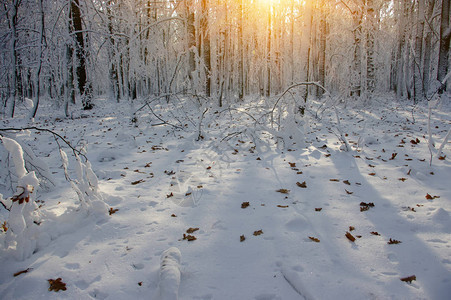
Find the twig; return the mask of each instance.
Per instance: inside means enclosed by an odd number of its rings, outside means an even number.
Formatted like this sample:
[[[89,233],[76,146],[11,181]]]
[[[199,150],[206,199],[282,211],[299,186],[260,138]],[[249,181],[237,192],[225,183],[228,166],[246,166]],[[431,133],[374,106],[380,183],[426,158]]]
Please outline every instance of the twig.
[[[328,90],[318,82],[300,82],[302,83],[297,83],[292,85],[285,90],[279,97],[273,107],[270,113],[271,115],[271,124],[275,123],[274,122],[274,112],[279,102],[285,95],[287,93],[292,89],[299,86],[306,85],[315,85],[323,89],[326,93],[326,94],[330,94]]]
[[[14,128],[0,128],[0,131],[17,131],[32,130],[48,132],[52,134],[55,138],[57,137],[63,141],[69,148],[71,148],[75,155],[76,154],[77,154],[81,156],[87,161],[88,161],[87,157],[80,151],[74,148],[67,140],[57,133],[49,129],[44,128],[40,128],[36,127],[32,126],[34,127]]]
[[[208,110],[208,108],[206,108],[202,114],[201,118],[199,122],[198,129],[198,136],[196,140],[197,141],[198,141],[204,138],[202,135],[201,131],[201,127],[202,121],[204,117],[204,116]]]

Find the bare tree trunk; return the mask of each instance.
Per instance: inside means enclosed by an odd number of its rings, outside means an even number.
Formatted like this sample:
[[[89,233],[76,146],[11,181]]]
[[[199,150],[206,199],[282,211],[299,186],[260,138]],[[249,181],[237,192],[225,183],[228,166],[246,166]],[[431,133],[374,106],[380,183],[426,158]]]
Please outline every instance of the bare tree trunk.
[[[309,75],[310,55],[311,49],[312,15],[312,5],[311,1],[307,1],[305,5],[304,22],[302,32],[302,36],[300,54],[300,58],[302,66],[300,74],[300,82],[307,82],[309,79]],[[301,92],[301,96],[306,102],[308,97],[308,86],[302,86]]]
[[[243,0],[240,0],[239,5],[239,10],[238,15],[239,13],[238,36],[238,52],[239,57],[238,66],[238,77],[239,75],[238,84],[238,89],[239,99],[242,100],[244,96],[244,60],[243,39]]]
[[[325,67],[326,47],[326,33],[327,27],[326,18],[325,5],[324,1],[321,2],[320,13],[320,32],[319,49],[318,76],[318,80],[321,84],[321,85],[325,86],[325,71],[326,65]],[[317,88],[317,96],[320,97],[322,96],[324,92],[322,88]]]
[[[353,28],[354,43],[353,60],[351,74],[350,97],[360,97],[361,95],[362,65],[361,43],[362,39],[362,14],[358,11],[352,12],[353,16],[353,20],[354,30]]]
[[[449,54],[450,49],[451,33],[451,28],[449,23],[450,11],[450,0],[442,0],[441,18],[440,29],[440,38],[439,57],[438,64],[437,79],[441,84],[439,91],[439,93],[443,93],[446,88],[446,83],[441,82],[445,79],[448,72]]]
[[[12,118],[14,117],[16,101],[17,101],[18,89],[18,80],[17,82],[18,74],[18,68],[17,70],[18,60],[17,43],[18,39],[17,30],[17,21],[18,9],[20,5],[21,0],[14,0],[12,4],[9,16],[9,24],[11,31],[11,49],[10,47],[11,55],[11,62],[12,66],[11,79],[11,84],[8,103],[7,112],[8,110],[8,115]]]
[[[396,95],[398,99],[402,98],[405,94],[406,86],[404,72],[404,68],[405,60],[404,56],[406,39],[405,41],[406,33],[407,5],[407,1],[400,0],[396,2],[398,9],[398,44],[397,59],[396,74],[397,78],[396,91]]]
[[[189,68],[188,69],[188,77],[189,75],[191,89],[194,90],[194,72],[196,71],[195,52],[196,40],[195,23],[194,25],[195,20],[194,9],[190,6],[192,6],[192,0],[186,0],[185,3],[186,7],[187,19],[187,36],[189,56],[188,61]]]
[[[423,79],[422,80],[423,70],[422,64],[423,60],[423,54],[422,56],[423,48],[423,39],[425,16],[425,0],[418,0],[416,33],[415,42],[414,70],[413,72],[414,78],[414,99],[415,103],[416,103],[424,98]]]
[[[114,34],[113,29],[113,16],[112,1],[108,0],[107,5],[108,23],[109,43],[108,48],[109,68],[109,76],[110,86],[109,84],[110,92],[110,97],[116,101],[114,102],[120,102],[119,91],[118,74],[117,74],[115,54],[114,55],[115,49],[115,40],[113,34]]]
[[[366,67],[366,89],[368,93],[373,93],[375,89],[376,83],[375,73],[374,56],[374,47],[375,17],[374,15],[375,13],[373,0],[367,0],[367,23],[368,21],[367,29],[366,52],[367,56]]]
[[[206,96],[209,97],[211,96],[211,56],[210,41],[209,22],[208,17],[209,19],[209,12],[208,14],[209,7],[207,4],[207,0],[202,0],[201,4],[202,6],[202,17],[203,23],[202,21],[203,43],[203,51],[204,61],[206,72],[205,71],[206,80],[205,84],[206,84],[205,90],[206,92]]]
[[[79,0],[71,0],[71,19],[73,30],[75,34],[76,39],[76,43],[75,54],[78,62],[76,68],[78,87],[82,101],[83,108],[87,110],[93,108],[92,101],[92,97],[89,85],[87,81],[87,75],[85,55],[86,55],[84,40],[82,29],[82,20],[80,8],[79,4]]]
[[[267,46],[267,84],[266,95],[268,98],[271,94],[271,37],[271,24],[272,20],[271,15],[271,9],[269,9],[268,12],[268,27]]]
[[[43,0],[39,0],[38,7],[39,5],[40,21],[40,35],[38,49],[38,66],[36,72],[35,79],[35,83],[36,87],[35,90],[35,94],[34,107],[31,114],[31,118],[35,118],[38,109],[40,98],[40,78],[42,63],[42,58],[43,46],[45,37],[44,32],[45,34],[45,21],[43,7]]]
[[[431,21],[432,16],[434,9],[435,4],[436,0],[428,0],[428,6],[425,20],[427,20],[428,24],[424,42],[424,52],[423,73],[422,75],[424,92],[427,96],[428,90],[429,92],[430,78],[431,55],[432,51],[432,38],[433,34],[432,29],[429,27],[432,26]]]

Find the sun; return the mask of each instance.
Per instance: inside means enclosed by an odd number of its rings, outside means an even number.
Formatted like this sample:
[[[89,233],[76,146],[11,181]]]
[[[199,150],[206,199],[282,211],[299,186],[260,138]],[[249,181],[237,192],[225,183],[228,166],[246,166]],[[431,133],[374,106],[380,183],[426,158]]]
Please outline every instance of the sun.
[[[260,4],[262,6],[270,6],[277,3],[279,1],[277,0],[256,0],[256,2]]]

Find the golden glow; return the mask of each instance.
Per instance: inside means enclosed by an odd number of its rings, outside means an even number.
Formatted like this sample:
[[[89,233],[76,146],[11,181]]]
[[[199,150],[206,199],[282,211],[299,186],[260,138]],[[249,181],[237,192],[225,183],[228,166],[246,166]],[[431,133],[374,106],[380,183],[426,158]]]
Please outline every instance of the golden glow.
[[[256,0],[256,3],[262,6],[272,6],[278,3],[279,2],[281,1],[277,0]]]

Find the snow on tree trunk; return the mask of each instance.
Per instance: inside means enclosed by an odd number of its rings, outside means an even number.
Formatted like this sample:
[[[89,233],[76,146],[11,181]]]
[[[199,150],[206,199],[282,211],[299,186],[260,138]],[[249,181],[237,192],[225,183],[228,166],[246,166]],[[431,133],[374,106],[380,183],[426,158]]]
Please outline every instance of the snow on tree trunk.
[[[441,18],[440,27],[440,38],[439,55],[438,66],[437,79],[441,85],[439,92],[443,93],[447,84],[442,82],[446,76],[448,72],[449,57],[451,36],[451,28],[449,23],[450,11],[450,0],[442,0]]]
[[[374,39],[375,41],[374,32],[375,24],[376,20],[374,15],[375,13],[373,0],[367,0],[367,23],[368,21],[367,29],[366,52],[367,57],[366,58],[366,89],[369,94],[373,93],[375,89],[376,83],[375,68],[374,55]]]
[[[160,263],[160,269],[159,278],[160,276],[159,286],[160,300],[178,300],[178,294],[181,277],[180,264],[181,258],[181,254],[179,248],[171,247],[162,253]]]
[[[354,43],[353,60],[351,74],[351,84],[350,89],[351,89],[350,93],[351,97],[361,97],[361,79],[362,75],[361,64],[361,44],[362,36],[361,38],[362,30],[362,15],[357,11],[352,12],[353,16],[353,22],[354,30],[353,28]]]
[[[319,63],[318,70],[318,80],[322,86],[326,86],[325,81],[326,75],[325,77],[326,71],[326,40],[327,28],[326,11],[325,2],[323,1],[320,8],[319,35],[319,58],[318,65]],[[317,87],[317,97],[321,97],[324,93],[323,89]]]
[[[430,26],[426,26],[426,30],[424,43],[424,51],[423,72],[422,76],[424,93],[427,95],[429,91],[430,81],[430,69],[431,65],[432,47],[432,41],[433,33]],[[428,0],[428,6],[426,18],[428,24],[431,24],[431,20],[434,9],[435,4],[435,0]]]
[[[309,64],[310,60],[309,59],[311,48],[311,37],[312,15],[312,5],[310,1],[307,1],[305,5],[305,17],[303,21],[304,23],[302,33],[302,41],[300,55],[301,64],[302,64],[300,75],[300,82],[307,82],[309,74]],[[301,98],[307,101],[308,93],[308,85],[301,87]]]
[[[422,75],[423,73],[422,68],[423,68],[422,64],[423,42],[424,24],[425,10],[425,0],[418,0],[417,20],[417,24],[415,40],[415,47],[414,70],[413,74],[414,76],[414,101],[417,102],[423,99],[424,94],[423,85]]]

